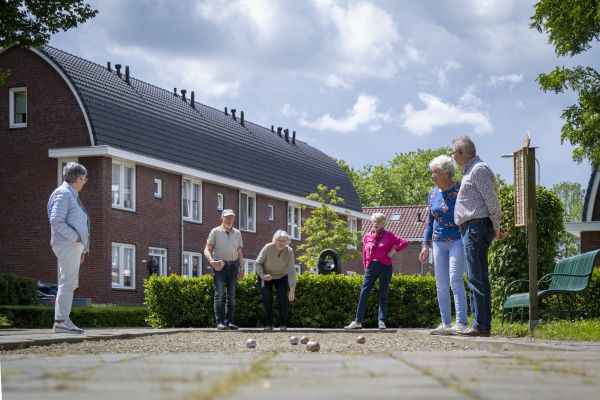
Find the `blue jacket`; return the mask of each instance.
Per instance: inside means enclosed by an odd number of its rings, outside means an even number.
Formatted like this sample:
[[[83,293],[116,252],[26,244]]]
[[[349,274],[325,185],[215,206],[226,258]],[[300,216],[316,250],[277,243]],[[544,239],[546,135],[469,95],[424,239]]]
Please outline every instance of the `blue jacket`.
[[[68,242],[74,243],[80,241],[84,246],[84,252],[89,252],[89,218],[87,212],[78,198],[78,194],[67,182],[63,182],[63,184],[54,190],[49,199],[47,207],[48,216],[51,227],[51,239],[50,244],[53,246]]]

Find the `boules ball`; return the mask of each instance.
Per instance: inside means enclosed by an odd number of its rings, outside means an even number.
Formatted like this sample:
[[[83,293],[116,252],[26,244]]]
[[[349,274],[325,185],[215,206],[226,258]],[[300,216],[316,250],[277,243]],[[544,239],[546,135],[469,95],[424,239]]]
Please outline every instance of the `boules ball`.
[[[356,340],[357,343],[360,344],[364,344],[366,342],[366,338],[363,336],[358,336]]]
[[[299,342],[299,338],[296,336],[292,336],[288,339],[290,340],[290,344],[293,345],[297,345]]]
[[[246,342],[246,347],[251,348],[255,348],[256,346],[256,340],[254,339],[248,339]]]
[[[302,336],[300,339],[300,343],[303,344],[307,344],[309,342],[309,338],[306,336]]]
[[[320,349],[320,345],[318,342],[314,341],[309,341],[306,345],[306,349],[309,351],[314,352],[318,352]]]

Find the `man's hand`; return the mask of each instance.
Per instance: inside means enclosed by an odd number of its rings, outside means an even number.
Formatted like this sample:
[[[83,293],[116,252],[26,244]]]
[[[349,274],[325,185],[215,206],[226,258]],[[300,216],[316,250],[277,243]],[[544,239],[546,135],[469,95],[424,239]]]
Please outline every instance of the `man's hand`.
[[[499,240],[500,240],[504,239],[507,235],[508,234],[506,229],[504,228],[500,228],[499,230],[495,231],[495,238]]]
[[[262,277],[263,280],[266,281],[271,281],[272,279],[272,275],[270,274],[264,274]]]
[[[424,246],[421,251],[419,255],[419,261],[423,264],[427,262],[429,258],[429,248],[426,246]]]
[[[295,288],[293,287],[289,289],[288,298],[290,302],[293,302],[295,299]]]
[[[86,253],[81,253],[80,260],[80,264],[83,264],[84,260],[85,262]]]
[[[245,270],[241,269],[238,271],[237,280],[237,281],[241,281],[243,279],[244,275],[244,271]]]
[[[225,267],[217,260],[218,261],[212,260],[214,261],[210,262],[211,265],[215,271],[220,271]]]

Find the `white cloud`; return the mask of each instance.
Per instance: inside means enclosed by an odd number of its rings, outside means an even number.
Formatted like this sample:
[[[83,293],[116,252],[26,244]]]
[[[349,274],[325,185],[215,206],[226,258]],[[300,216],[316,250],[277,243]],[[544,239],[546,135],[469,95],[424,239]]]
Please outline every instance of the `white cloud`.
[[[443,102],[441,99],[433,95],[425,93],[418,93],[419,100],[425,104],[425,108],[417,111],[411,103],[406,104],[404,108],[403,119],[404,117],[403,127],[416,136],[423,136],[432,132],[433,129],[456,124],[464,124],[472,126],[475,133],[480,134],[492,133],[493,129],[487,116],[481,112],[475,111],[475,104],[481,104],[481,100],[471,93],[467,93],[461,97],[461,102],[457,105]]]
[[[280,113],[287,118],[289,118],[294,117],[298,115],[298,112],[288,103],[284,103],[280,109]]]
[[[366,129],[371,132],[375,131],[381,128],[381,123],[390,120],[389,116],[385,113],[381,113],[377,111],[378,103],[378,98],[367,95],[359,95],[356,102],[351,109],[347,109],[344,117],[336,118],[328,113],[313,121],[307,121],[304,117],[299,120],[300,125],[319,130],[325,130],[343,133],[349,133],[354,132],[361,128],[366,126]]]
[[[444,88],[448,82],[447,73],[453,70],[460,69],[461,65],[456,61],[452,59],[449,60],[445,60],[443,67],[434,69],[434,71],[437,77],[439,86]]]
[[[495,87],[505,83],[508,83],[512,87],[521,82],[523,78],[522,74],[508,74],[510,75],[491,76],[488,82],[488,86]]]
[[[340,76],[333,74],[329,74],[329,75],[322,79],[327,86],[333,88],[338,88],[351,89],[352,85],[345,80],[340,77]]]

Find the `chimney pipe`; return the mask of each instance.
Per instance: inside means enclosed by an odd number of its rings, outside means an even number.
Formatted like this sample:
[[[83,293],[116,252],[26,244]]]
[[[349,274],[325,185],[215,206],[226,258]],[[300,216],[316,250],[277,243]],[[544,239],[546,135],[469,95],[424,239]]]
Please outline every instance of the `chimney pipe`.
[[[293,131],[292,138],[292,144],[295,144],[296,132],[297,131]]]
[[[241,111],[241,121],[240,123],[243,127],[244,125],[244,111]]]
[[[129,77],[130,79],[129,70],[129,66],[126,66],[125,69],[125,82],[128,84],[130,84],[130,81]]]
[[[109,60],[107,63],[107,67],[108,71],[112,71],[111,67],[111,63]]]
[[[235,115],[237,110],[236,109],[232,109],[230,110],[232,115],[233,120],[237,120]]]
[[[173,94],[176,98],[178,96],[177,92],[177,88],[174,88],[173,93]]]
[[[284,131],[285,135],[285,138],[286,142],[289,142],[289,129],[286,128]]]
[[[181,91],[182,99],[185,103],[186,102],[186,98],[185,96],[187,92],[187,90],[183,89]]]
[[[421,212],[417,212],[417,222],[423,222],[421,217],[422,213]]]
[[[123,76],[121,74],[120,67],[121,69],[121,64],[115,64],[115,67],[118,78],[119,77]]]
[[[282,132],[281,134],[282,128],[283,127],[278,127],[277,129],[277,133],[279,137],[282,137]]]
[[[274,129],[274,125],[271,125],[271,132],[275,133],[273,132],[275,132]]]
[[[224,107],[224,113],[225,115],[229,115],[228,112],[228,108],[226,107]]]
[[[195,96],[194,91],[191,91],[191,99],[190,101],[192,108],[195,108]]]

